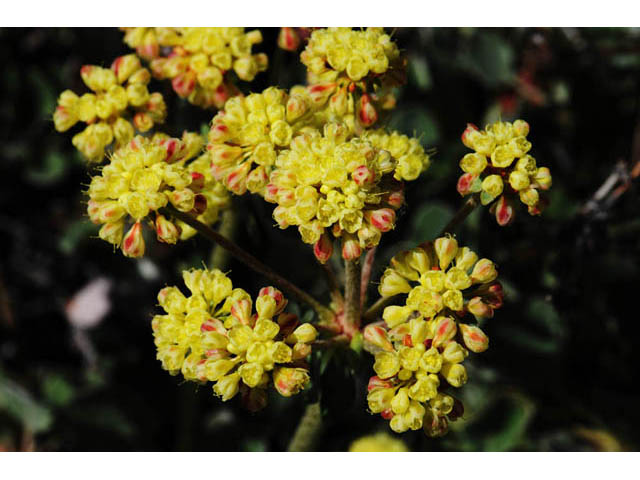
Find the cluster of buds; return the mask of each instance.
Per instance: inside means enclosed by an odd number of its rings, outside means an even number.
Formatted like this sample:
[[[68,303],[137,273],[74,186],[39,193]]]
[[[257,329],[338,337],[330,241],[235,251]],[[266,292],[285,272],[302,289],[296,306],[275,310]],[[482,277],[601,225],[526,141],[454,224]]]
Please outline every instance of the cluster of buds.
[[[181,373],[186,380],[202,383],[214,382],[213,392],[225,402],[240,393],[248,409],[257,410],[266,405],[268,388],[271,384],[280,395],[288,397],[298,393],[309,383],[309,371],[305,359],[311,352],[311,345],[318,333],[310,323],[300,324],[295,315],[283,312],[287,302],[282,293],[273,287],[262,287],[254,304],[248,292],[238,288],[234,289],[231,280],[219,270],[192,270],[183,272],[183,279],[191,295],[187,297],[177,287],[166,287],[158,293],[158,302],[167,314],[155,316],[152,323],[157,355],[164,369],[174,375]]]
[[[375,356],[374,370],[376,374],[369,382],[368,402],[371,413],[379,413],[390,422],[391,429],[398,432],[423,428],[429,436],[438,436],[447,432],[448,422],[461,416],[462,404],[442,391],[448,385],[457,389],[467,382],[467,372],[462,363],[469,351],[480,353],[488,349],[488,338],[478,326],[460,322],[467,313],[471,313],[477,320],[493,316],[493,310],[502,306],[503,296],[494,263],[487,259],[478,259],[477,255],[466,247],[458,248],[456,240],[450,237],[441,237],[430,243],[396,255],[383,275],[379,289],[381,296],[387,297],[399,294],[408,294],[405,305],[385,307],[382,322],[367,325],[364,331],[364,348]]]
[[[93,177],[88,190],[88,215],[95,224],[102,224],[99,234],[100,238],[122,249],[124,255],[130,257],[144,256],[145,246],[142,229],[142,221],[155,211],[155,219],[150,222],[160,242],[174,244],[181,238],[181,228],[173,221],[157,211],[170,204],[179,211],[196,215],[204,215],[208,208],[208,197],[213,196],[221,197],[212,206],[216,214],[212,216],[210,211],[207,219],[217,218],[217,206],[226,202],[226,193],[215,186],[215,182],[207,182],[203,174],[190,170],[184,165],[201,150],[203,143],[202,136],[186,132],[181,139],[170,138],[159,133],[150,138],[137,136],[126,145],[115,151],[109,164],[103,167],[100,175]],[[125,234],[127,224],[132,224]]]
[[[232,71],[243,81],[252,81],[258,73],[267,69],[268,61],[266,54],[252,54],[252,46],[262,42],[262,34],[258,29],[246,33],[242,27],[184,27],[186,28],[160,29],[136,28],[127,30],[124,41],[131,47],[143,52],[150,61],[150,67],[155,77],[161,79],[170,79],[175,92],[193,104],[205,108],[221,108],[227,99],[240,93],[227,74]]]
[[[462,134],[462,143],[475,152],[465,155],[460,162],[460,167],[465,173],[459,178],[457,186],[458,192],[463,196],[474,194],[479,194],[482,205],[492,204],[491,208],[499,225],[504,226],[514,219],[513,199],[517,196],[527,207],[531,215],[541,214],[544,202],[538,190],[547,190],[551,187],[552,179],[549,169],[545,167],[538,167],[534,158],[528,154],[532,144],[526,138],[529,132],[529,124],[521,119],[512,123],[506,122],[497,122],[487,126],[485,130],[481,131],[470,123]]]
[[[109,69],[93,65],[86,65],[81,68],[81,77],[86,86],[93,92],[79,96],[70,90],[64,90],[58,100],[58,105],[53,115],[54,125],[57,131],[62,132],[68,130],[78,122],[86,123],[87,127],[81,132],[75,135],[72,140],[73,145],[91,162],[100,162],[104,157],[106,148],[115,142],[115,149],[127,143],[134,137],[135,132],[148,132],[156,123],[162,123],[166,116],[166,106],[161,93],[149,93],[147,86],[151,77],[150,72],[141,66],[140,60],[134,53],[116,58]]]
[[[397,173],[398,162],[388,151],[376,147],[362,137],[349,139],[349,129],[342,124],[330,123],[325,126],[323,134],[315,130],[308,131],[294,138],[289,149],[281,152],[276,161],[277,168],[272,173],[264,197],[266,201],[278,204],[273,215],[280,228],[296,225],[304,242],[314,245],[314,251],[319,261],[325,263],[332,253],[332,242],[328,234],[342,238],[342,257],[349,260],[357,259],[364,249],[373,247],[379,243],[381,234],[395,228],[395,212],[403,203],[403,184],[394,178]]]
[[[300,95],[289,95],[283,90],[271,87],[260,93],[253,93],[245,97],[234,97],[227,102],[224,109],[213,118],[207,148],[210,152],[213,175],[225,184],[229,190],[238,195],[244,194],[247,190],[262,195],[276,161],[278,152],[289,147],[293,136],[307,126],[311,111],[310,105]]]
[[[317,29],[312,32],[307,46],[301,55],[301,60],[308,70],[308,90],[318,107],[323,106],[330,120],[340,120],[352,125],[356,131],[372,127],[379,119],[379,111],[393,108],[396,101],[389,89],[404,82],[406,62],[401,56],[397,46],[382,28],[368,28],[364,30],[355,30],[343,27],[333,27],[326,29]]]

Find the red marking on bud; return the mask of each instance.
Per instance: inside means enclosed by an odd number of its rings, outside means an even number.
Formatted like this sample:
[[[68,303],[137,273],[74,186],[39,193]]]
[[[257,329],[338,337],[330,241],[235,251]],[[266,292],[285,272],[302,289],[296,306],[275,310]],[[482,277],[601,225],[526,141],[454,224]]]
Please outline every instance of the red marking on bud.
[[[333,243],[330,238],[328,234],[323,234],[319,240],[315,243],[313,248],[314,254],[318,261],[323,264],[326,263],[331,256],[333,252]]]
[[[207,205],[207,200],[205,196],[201,194],[196,194],[194,197],[194,207],[192,211],[192,213],[196,215],[200,215],[206,211]]]
[[[193,172],[192,171],[191,176],[192,181],[190,185],[191,190],[198,191],[199,191],[204,187],[205,179],[204,175],[198,172]]]
[[[514,209],[504,195],[502,195],[496,204],[496,208],[495,213],[497,223],[501,226],[505,226],[512,222],[514,218]]]
[[[477,177],[478,176],[470,173],[465,173],[460,176],[457,185],[457,190],[460,195],[464,196],[470,193],[471,186]]]
[[[352,174],[353,179],[357,185],[362,186],[369,185],[374,182],[375,178],[374,172],[365,165],[361,165],[354,170]]]
[[[392,383],[390,381],[381,379],[377,376],[372,376],[369,380],[367,388],[368,391],[372,391],[373,389],[380,388],[388,388],[392,387]]]
[[[358,113],[358,117],[360,122],[363,126],[368,127],[374,124],[378,119],[378,115],[369,95],[365,93],[362,96],[359,103]]]
[[[462,134],[461,137],[463,144],[469,148],[472,148],[472,144],[469,137],[472,133],[476,132],[479,130],[477,126],[471,123],[468,123],[466,128]]]
[[[383,208],[378,210],[366,212],[366,217],[373,226],[382,232],[386,232],[390,230],[394,227],[395,217],[395,212],[391,209],[387,208]]]
[[[176,76],[172,81],[172,85],[174,90],[179,96],[184,98],[189,96],[193,92],[195,85],[196,80],[194,75],[190,73],[186,73]]]
[[[381,417],[385,419],[386,420],[391,420],[394,416],[394,415],[393,411],[389,408],[390,409],[383,410],[381,413]]]
[[[413,347],[413,344],[410,333],[403,336],[403,345],[409,347]]]
[[[385,198],[386,203],[390,205],[392,208],[397,209],[401,207],[404,204],[405,198],[403,191],[399,190],[401,191],[390,192]]]

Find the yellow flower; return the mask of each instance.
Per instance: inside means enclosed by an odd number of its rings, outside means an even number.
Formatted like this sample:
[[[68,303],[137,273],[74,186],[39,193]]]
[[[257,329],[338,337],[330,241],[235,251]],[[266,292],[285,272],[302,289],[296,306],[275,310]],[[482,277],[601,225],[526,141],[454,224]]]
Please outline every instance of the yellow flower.
[[[245,32],[244,28],[232,27],[192,27],[170,28],[138,28],[124,28],[125,34],[124,40],[131,48],[135,48],[139,55],[151,62],[151,69],[155,77],[162,79],[170,79],[175,92],[195,105],[205,108],[221,108],[227,99],[241,92],[232,84],[227,72],[234,71],[237,77],[244,81],[252,81],[257,74],[267,69],[268,60],[265,54],[251,54],[252,46],[262,42],[262,33],[258,30]]]
[[[395,438],[388,434],[383,432],[372,435],[361,437],[352,442],[349,448],[349,452],[405,452],[409,451],[407,447],[403,441]]]
[[[204,223],[210,224],[217,220],[218,210],[227,200],[225,191],[215,180],[190,169],[186,164],[202,147],[203,140],[197,135],[185,133],[181,140],[157,134],[152,138],[135,137],[132,141],[115,151],[109,164],[104,167],[99,175],[93,177],[87,192],[89,196],[88,215],[94,223],[103,224],[99,236],[115,246],[121,246],[126,256],[137,257],[144,255],[144,241],[142,237],[141,222],[154,211],[156,215],[153,224],[159,241],[172,244],[182,237],[182,224],[159,214],[158,210],[170,203],[177,209],[186,213],[194,213]],[[122,241],[126,221],[132,221],[137,225],[127,233]]]
[[[512,202],[517,196],[528,208],[530,214],[535,215],[541,213],[542,205],[539,190],[548,190],[551,186],[551,175],[547,167],[537,167],[535,159],[528,153],[532,146],[526,138],[529,132],[529,124],[521,119],[512,123],[499,121],[489,125],[482,131],[470,123],[462,134],[462,143],[475,152],[466,154],[460,162],[461,169],[465,172],[458,181],[458,192],[463,195],[479,194],[482,205],[492,204],[491,209],[499,225],[504,226],[514,219]]]
[[[100,162],[104,157],[106,148],[113,144],[114,149],[124,145],[133,138],[136,129],[140,132],[146,132],[157,123],[162,123],[166,116],[166,106],[161,93],[148,93],[147,84],[150,79],[150,72],[142,67],[139,58],[132,54],[116,58],[109,69],[93,65],[86,65],[81,68],[81,76],[85,85],[94,93],[86,93],[80,97],[70,90],[63,91],[58,100],[58,105],[53,115],[54,125],[57,131],[63,132],[71,128],[78,122],[88,123],[87,127],[73,137],[72,143],[89,162]]]
[[[242,289],[234,289],[231,280],[219,270],[192,270],[183,272],[184,283],[192,294],[188,297],[175,287],[166,287],[158,293],[158,302],[167,314],[155,316],[152,322],[154,338],[163,367],[174,374],[180,371],[186,380],[201,382],[214,382],[213,391],[225,402],[242,390],[253,389],[264,390],[272,383],[277,391],[284,396],[296,394],[308,384],[309,372],[304,368],[286,366],[310,353],[310,345],[318,334],[312,324],[303,324],[296,328],[297,320],[293,315],[282,313],[287,301],[279,290],[269,286],[261,289],[255,304],[256,312],[252,313],[251,297]],[[294,352],[304,352],[300,354],[294,356]]]

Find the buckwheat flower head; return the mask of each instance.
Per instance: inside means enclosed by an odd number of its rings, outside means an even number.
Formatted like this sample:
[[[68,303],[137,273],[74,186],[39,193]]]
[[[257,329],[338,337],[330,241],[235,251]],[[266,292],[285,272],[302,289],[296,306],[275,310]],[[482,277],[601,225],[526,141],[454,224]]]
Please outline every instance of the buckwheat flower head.
[[[266,402],[266,390],[271,384],[282,396],[290,396],[302,390],[309,383],[309,372],[304,360],[311,350],[310,345],[316,338],[317,332],[311,324],[299,324],[294,314],[282,313],[288,302],[279,290],[269,286],[261,289],[254,303],[248,293],[238,288],[234,289],[231,280],[219,270],[192,270],[183,272],[183,279],[191,295],[185,296],[177,287],[166,287],[159,292],[158,301],[166,314],[153,317],[152,326],[158,357],[164,369],[174,375],[181,373],[186,380],[202,383],[213,382],[213,392],[225,402],[240,393],[251,409],[261,408]]]
[[[401,204],[403,185],[394,178],[397,172],[398,162],[388,151],[376,147],[365,138],[352,138],[348,141],[349,129],[342,124],[330,123],[325,126],[323,134],[315,130],[309,130],[293,139],[289,150],[282,151],[278,156],[275,168],[266,187],[265,200],[279,204],[274,211],[274,218],[280,227],[297,226],[303,241],[318,246],[318,242],[326,242],[325,232],[342,238],[344,258],[355,258],[359,256],[362,248],[370,248],[378,244],[381,234],[395,227],[395,211]],[[324,247],[313,250],[325,251]]]
[[[268,60],[265,54],[252,54],[252,46],[262,42],[262,35],[259,29],[247,32],[241,27],[183,27],[185,28],[127,29],[124,40],[133,48],[148,53],[144,56],[151,61],[151,70],[156,78],[171,80],[174,91],[179,95],[194,104],[206,108],[221,108],[227,99],[239,93],[228,73],[233,71],[239,79],[245,81],[252,81],[258,73],[267,69]]]
[[[132,54],[116,58],[109,69],[93,65],[86,65],[81,68],[81,76],[85,84],[92,92],[79,96],[70,90],[66,90],[60,95],[53,119],[56,130],[62,132],[68,130],[78,122],[88,124],[84,130],[73,137],[73,145],[91,162],[100,162],[104,157],[106,148],[112,145],[117,148],[129,142],[136,132],[148,132],[156,123],[162,123],[166,116],[166,106],[161,93],[149,93],[147,85],[151,77],[149,71],[141,66],[139,58]]]
[[[482,132],[470,123],[462,135],[462,142],[475,152],[466,154],[460,162],[461,169],[465,172],[459,179],[457,189],[462,196],[480,193],[481,204],[487,205],[497,200],[491,208],[499,225],[507,225],[514,217],[513,202],[517,196],[527,207],[531,216],[540,214],[544,204],[539,191],[545,191],[551,187],[552,179],[548,168],[538,166],[535,159],[529,153],[532,144],[526,139],[530,129],[528,123],[522,120],[517,120],[513,123],[505,122],[496,122],[487,126]]]
[[[303,98],[288,95],[286,91],[271,86],[261,93],[254,93],[244,97],[235,97],[228,100],[223,110],[216,115],[212,121],[207,148],[210,153],[213,173],[216,178],[224,183],[231,192],[240,195],[247,191],[262,194],[275,164],[278,152],[289,147],[292,138],[308,125],[308,120],[311,107]]]
[[[370,411],[390,420],[390,427],[397,432],[422,428],[431,436],[446,434],[448,421],[457,418],[461,404],[454,409],[457,401],[443,391],[463,386],[467,380],[467,372],[462,363],[469,352],[480,353],[488,349],[488,338],[478,326],[460,322],[467,313],[478,319],[492,317],[494,310],[502,305],[503,295],[501,285],[496,282],[497,272],[494,263],[487,259],[479,259],[475,253],[466,247],[459,248],[455,239],[448,237],[441,237],[430,243],[396,255],[382,277],[379,290],[383,297],[407,293],[405,305],[392,305],[385,308],[382,322],[367,325],[364,332],[365,349],[375,355],[374,369],[376,376],[370,381],[368,398]]]
[[[93,223],[103,224],[98,236],[117,247],[121,247],[124,254],[130,257],[139,257],[144,254],[145,244],[142,235],[142,223],[154,213],[155,218],[149,219],[159,241],[174,245],[181,237],[181,226],[157,211],[170,204],[178,210],[198,216],[201,221],[212,222],[216,220],[218,208],[225,204],[226,198],[214,178],[208,180],[193,167],[191,171],[187,164],[203,147],[203,138],[197,134],[185,133],[181,139],[170,138],[158,133],[152,138],[137,137],[115,151],[109,164],[103,167],[100,174],[92,178],[88,191],[88,214]],[[209,205],[210,198],[213,204]]]

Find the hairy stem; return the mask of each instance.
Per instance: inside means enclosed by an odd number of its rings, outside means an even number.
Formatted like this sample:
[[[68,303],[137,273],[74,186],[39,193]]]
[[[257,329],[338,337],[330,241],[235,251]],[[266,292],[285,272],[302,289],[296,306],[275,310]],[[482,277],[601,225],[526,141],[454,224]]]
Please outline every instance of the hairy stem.
[[[374,247],[367,251],[365,258],[364,264],[362,268],[360,286],[360,307],[362,311],[366,298],[367,289],[369,284],[372,272],[377,247]]]
[[[316,402],[308,405],[288,446],[288,451],[293,452],[303,452],[312,450],[321,432],[322,426],[322,420],[320,403]]]
[[[442,236],[446,233],[452,233],[456,227],[464,221],[469,215],[479,204],[478,199],[476,195],[473,195],[466,200],[466,201],[449,222],[442,230],[438,236]]]
[[[332,311],[316,299],[276,272],[233,242],[208,226],[200,222],[190,215],[179,211],[170,207],[165,207],[166,213],[175,217],[189,225],[206,238],[219,245],[236,258],[255,271],[263,275],[276,285],[296,297],[302,302],[307,304],[313,308],[317,313],[321,321],[329,321],[334,315]]]
[[[360,325],[360,315],[361,311],[360,294],[360,280],[361,282],[360,265],[358,260],[345,260],[345,298],[344,329],[346,334],[351,334],[358,330]]]

